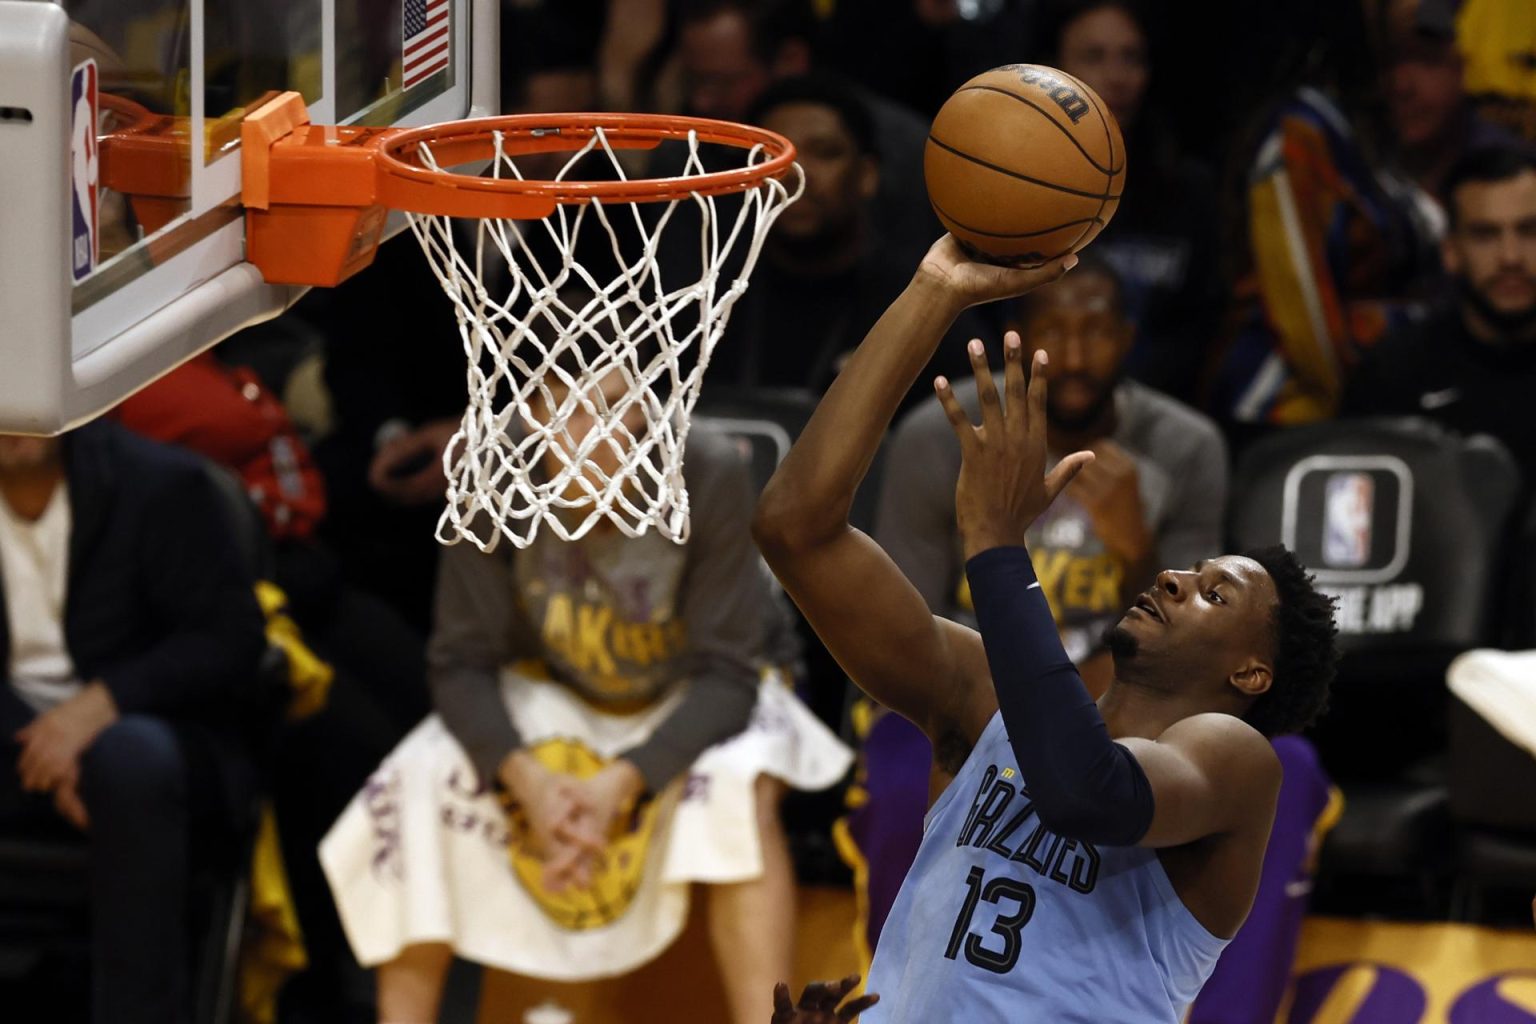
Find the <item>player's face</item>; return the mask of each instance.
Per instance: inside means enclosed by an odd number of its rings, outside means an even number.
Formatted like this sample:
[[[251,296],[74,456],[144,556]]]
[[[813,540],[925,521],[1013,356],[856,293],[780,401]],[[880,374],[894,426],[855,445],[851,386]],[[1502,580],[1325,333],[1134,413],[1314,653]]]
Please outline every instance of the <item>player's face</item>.
[[[738,121],[744,118],[752,104],[770,83],[770,70],[753,51],[750,26],[739,12],[723,11],[713,16],[684,26],[679,36],[679,54],[686,85],[690,114]]]
[[[1170,682],[1224,680],[1252,658],[1269,659],[1272,642],[1272,617],[1278,598],[1272,579],[1258,562],[1239,556],[1224,556],[1198,563],[1192,569],[1163,571],[1149,590],[1137,598],[1116,628],[1134,640],[1134,661],[1165,664]]]
[[[873,196],[878,187],[878,168],[874,160],[860,151],[836,110],[816,103],[787,103],[772,110],[763,118],[761,126],[786,136],[794,145],[807,180],[800,200],[786,208],[775,223],[774,234],[799,239],[816,239],[845,234],[857,220],[862,204]]]
[[[549,388],[554,410],[566,411],[566,430],[558,435],[545,458],[545,470],[553,477],[573,461],[582,444],[594,430],[601,430],[602,409],[615,409],[629,390],[625,372],[615,368],[585,393],[587,403],[565,386],[551,382]],[[644,413],[638,404],[632,404],[621,417],[622,430],[616,425],[597,441],[582,463],[580,476],[594,487],[601,487],[603,478],[610,478],[617,472],[630,444],[625,432],[631,437],[639,437],[646,428]],[[546,422],[550,421],[550,408],[542,397],[536,396],[530,403],[530,412],[535,421]],[[581,500],[588,493],[578,480],[573,480],[562,496],[573,501]]]
[[[1048,413],[1053,423],[1069,427],[1081,425],[1103,407],[1118,380],[1120,368],[1132,337],[1132,328],[1124,317],[1113,282],[1101,273],[1068,276],[1031,294],[1026,307],[1027,317],[1019,329],[1027,350],[1042,349],[1047,353]]]
[[[1109,107],[1122,129],[1128,129],[1138,112],[1146,91],[1149,75],[1146,41],[1134,20],[1121,8],[1106,5],[1070,21],[1061,33],[1059,60],[1061,69],[1079,79],[1095,91]]]
[[[0,435],[0,474],[34,473],[55,463],[60,454],[60,441],[56,438],[36,437],[17,435]]]
[[[1445,265],[1495,318],[1516,320],[1536,314],[1536,172],[1527,171],[1506,181],[1468,183],[1457,189],[1451,201],[1456,204],[1457,226],[1448,236],[1442,249]]]

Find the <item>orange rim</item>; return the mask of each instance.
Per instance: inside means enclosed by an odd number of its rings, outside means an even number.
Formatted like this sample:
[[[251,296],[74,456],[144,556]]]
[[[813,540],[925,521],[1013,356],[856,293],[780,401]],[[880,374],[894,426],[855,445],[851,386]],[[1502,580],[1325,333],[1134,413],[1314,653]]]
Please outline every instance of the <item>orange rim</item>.
[[[422,210],[440,206],[464,209],[449,197],[468,198],[465,194],[556,204],[657,202],[685,198],[693,194],[716,195],[746,190],[790,172],[796,156],[794,146],[783,136],[757,127],[710,119],[663,114],[521,114],[457,121],[391,132],[377,151],[381,202],[398,208]],[[511,155],[581,150],[601,130],[613,149],[649,149],[668,139],[685,140],[695,133],[700,142],[723,144],[749,150],[761,146],[768,158],[751,166],[694,176],[594,182],[506,179],[463,174],[424,167],[416,153],[424,142],[441,166],[455,166],[494,158],[496,132],[502,135],[502,152]]]

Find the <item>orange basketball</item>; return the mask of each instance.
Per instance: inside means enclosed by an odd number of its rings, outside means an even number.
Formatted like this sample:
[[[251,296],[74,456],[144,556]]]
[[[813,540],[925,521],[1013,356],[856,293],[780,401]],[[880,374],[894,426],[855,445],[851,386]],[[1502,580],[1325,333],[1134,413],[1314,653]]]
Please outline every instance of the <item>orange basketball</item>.
[[[925,151],[925,178],[931,204],[944,226],[975,256],[997,263],[1016,265],[1037,264],[1080,249],[1092,241],[1115,214],[1124,183],[1125,153],[1118,125],[1101,99],[1086,84],[1056,69],[1039,65],[1015,64],[992,69],[968,81],[947,100],[932,123]]]

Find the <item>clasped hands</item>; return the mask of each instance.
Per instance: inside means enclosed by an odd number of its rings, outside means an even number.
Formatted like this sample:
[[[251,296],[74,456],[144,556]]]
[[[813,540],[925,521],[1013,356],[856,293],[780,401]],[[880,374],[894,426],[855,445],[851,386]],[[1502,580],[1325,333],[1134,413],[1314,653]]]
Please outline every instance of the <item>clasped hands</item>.
[[[582,888],[589,886],[601,865],[616,818],[630,811],[645,789],[644,779],[630,761],[618,759],[584,780],[545,768],[531,753],[520,749],[507,756],[500,767],[499,778],[520,808],[527,825],[532,851],[544,863],[544,887],[555,894],[569,887]]]
[[[81,757],[101,733],[119,718],[116,704],[104,683],[97,681],[85,685],[80,692],[39,715],[14,735],[14,739],[22,747],[16,768],[24,791],[51,794],[57,811],[70,823],[84,831],[89,824],[87,812],[78,790]]]

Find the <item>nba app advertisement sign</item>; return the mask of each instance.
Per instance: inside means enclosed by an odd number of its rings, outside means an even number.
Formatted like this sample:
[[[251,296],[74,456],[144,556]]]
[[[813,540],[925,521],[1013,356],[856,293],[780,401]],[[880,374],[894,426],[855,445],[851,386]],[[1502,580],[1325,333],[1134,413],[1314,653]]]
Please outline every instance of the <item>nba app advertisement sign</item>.
[[[73,281],[78,282],[93,273],[99,258],[98,185],[99,161],[97,132],[98,120],[98,69],[95,61],[90,59],[75,67],[71,76],[70,94],[72,115],[71,140],[71,260]]]
[[[1337,599],[1336,617],[1341,632],[1348,635],[1397,633],[1411,630],[1424,601],[1421,584],[1400,579],[1410,554],[1414,481],[1408,465],[1397,457],[1378,455],[1309,456],[1292,467],[1285,480],[1281,539],[1314,574],[1321,587]]]

